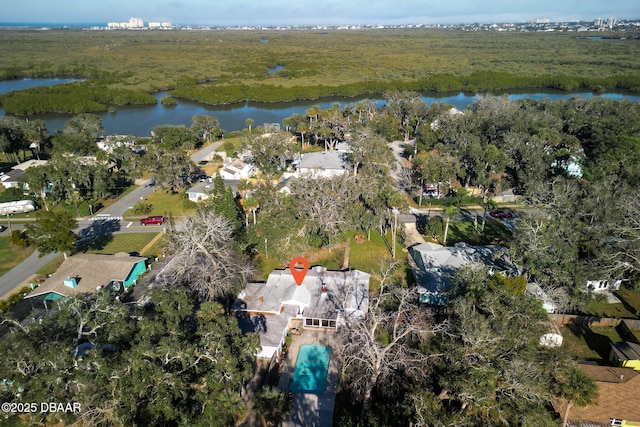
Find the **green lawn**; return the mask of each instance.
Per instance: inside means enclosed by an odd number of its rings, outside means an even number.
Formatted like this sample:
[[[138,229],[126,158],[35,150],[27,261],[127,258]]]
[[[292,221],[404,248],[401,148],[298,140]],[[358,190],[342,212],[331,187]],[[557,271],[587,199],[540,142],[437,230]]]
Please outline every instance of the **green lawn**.
[[[607,361],[611,350],[610,342],[617,342],[622,340],[614,327],[590,327],[582,325],[567,325],[559,328],[563,338],[563,348],[577,359],[582,360]]]
[[[371,240],[366,240],[366,233],[351,231],[346,234],[344,240],[349,240],[350,249],[349,258],[349,267],[363,271],[374,276],[379,273],[383,259],[391,260],[391,252],[381,235],[376,231],[372,229]],[[334,246],[330,251],[326,248],[319,249],[309,248],[305,253],[305,257],[311,265],[321,265],[331,270],[339,270],[343,267],[344,255],[344,242]],[[400,264],[394,276],[395,281],[401,283],[408,283],[410,275],[407,260],[407,253],[403,251],[402,243],[398,237],[396,250],[398,254],[396,258]],[[257,280],[265,280],[270,272],[274,269],[281,269],[287,267],[273,258],[266,260],[262,254],[256,258],[255,262],[257,271],[256,276]],[[372,277],[371,286],[371,291],[375,292],[379,284],[375,277]],[[356,234],[365,236],[364,241],[358,242],[353,238]],[[386,237],[388,242],[392,241],[390,231]]]
[[[184,192],[180,192],[176,194],[170,194],[160,188],[147,197],[148,198],[144,201],[152,205],[153,209],[150,215],[168,215],[170,212],[174,217],[187,214],[194,213],[195,209],[187,199],[185,199]],[[148,215],[135,215],[132,210],[127,210],[124,215],[125,217],[134,218],[144,217]]]
[[[0,275],[5,273],[20,263],[34,252],[34,248],[17,248],[11,245],[9,237],[2,236],[4,237],[0,237]]]
[[[144,256],[149,256],[156,255],[161,249],[161,241],[156,243],[142,253],[141,252],[157,235],[157,233],[149,233],[143,232],[141,233],[122,233],[111,235],[104,239],[97,239],[79,247],[80,252],[103,254],[114,254],[120,252],[135,253],[139,253]]]
[[[610,304],[591,299],[583,314],[601,317],[626,318],[637,318],[640,311],[640,292],[631,290],[623,286],[619,290],[613,293],[621,300],[621,303]]]
[[[511,233],[501,221],[491,218],[487,218],[485,225],[484,232],[481,231],[482,225],[482,221],[480,218],[476,226],[472,221],[451,221],[447,239],[447,245],[453,245],[459,242],[464,242],[470,245],[479,245],[498,244],[508,246],[511,237]]]

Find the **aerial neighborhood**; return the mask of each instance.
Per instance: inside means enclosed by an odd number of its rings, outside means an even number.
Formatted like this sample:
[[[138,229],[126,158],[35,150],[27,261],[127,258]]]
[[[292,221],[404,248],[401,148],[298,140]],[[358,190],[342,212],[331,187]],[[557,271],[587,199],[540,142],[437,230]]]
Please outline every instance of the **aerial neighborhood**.
[[[158,16],[146,27],[139,17],[94,28],[106,31],[9,29],[0,33],[0,72],[11,88],[0,93],[0,398],[6,425],[151,426],[640,426],[640,49],[636,26],[610,18],[579,26],[550,23],[404,27],[215,29],[173,25]],[[500,37],[508,37],[529,53],[504,54],[513,45]],[[124,123],[145,128],[136,135],[115,126]],[[60,45],[79,43],[67,60]],[[523,66],[544,47],[545,57]],[[51,52],[38,45],[51,39]],[[557,61],[576,64],[575,72]],[[478,49],[477,62],[467,60]]]

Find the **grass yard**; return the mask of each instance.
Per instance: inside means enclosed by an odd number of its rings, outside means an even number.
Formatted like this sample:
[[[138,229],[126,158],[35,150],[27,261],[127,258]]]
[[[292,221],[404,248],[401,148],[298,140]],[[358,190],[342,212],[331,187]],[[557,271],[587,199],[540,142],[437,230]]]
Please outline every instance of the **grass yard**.
[[[371,292],[376,292],[379,284],[374,276],[378,274],[382,265],[382,260],[391,260],[391,252],[381,235],[373,229],[371,235],[371,240],[366,240],[366,233],[351,231],[346,233],[344,241],[349,240],[349,267],[357,269],[372,275],[371,286]],[[343,267],[345,241],[333,246],[330,251],[326,248],[319,249],[313,248],[308,248],[304,255],[309,262],[310,266],[321,265],[330,270],[339,270]],[[407,254],[403,249],[402,243],[398,237],[396,249],[397,253],[397,259],[400,263],[393,277],[395,281],[405,284],[411,281],[407,258]],[[267,259],[261,254],[255,259],[256,269],[256,280],[265,280],[270,272],[274,269],[282,269],[287,267],[274,258]],[[364,241],[356,242],[355,235],[364,235]],[[391,241],[391,235],[389,231],[386,242]]]
[[[618,333],[614,327],[595,327],[591,328],[585,325],[566,325],[559,328],[564,339],[562,347],[577,359],[583,360],[600,361],[604,363],[608,360],[611,349],[610,342],[617,342],[622,340]]]
[[[512,236],[509,230],[500,220],[496,220],[488,217],[485,224],[484,233],[481,231],[482,223],[480,218],[477,224],[477,229],[472,221],[451,221],[447,238],[447,245],[453,245],[459,242],[464,242],[470,245],[480,245],[497,244],[507,246]]]
[[[195,209],[189,201],[184,196],[184,192],[180,192],[177,194],[170,194],[160,188],[147,197],[145,202],[151,204],[153,208],[152,212],[149,215],[168,215],[170,212],[174,217],[187,214],[194,213]],[[148,216],[146,215],[137,215],[131,210],[127,210],[124,215],[126,217],[134,217],[135,218]]]
[[[591,299],[583,314],[601,317],[626,318],[637,318],[640,313],[640,292],[631,290],[623,286],[621,286],[620,290],[613,293],[621,300],[621,303],[610,304]]]
[[[17,248],[11,245],[9,237],[4,237],[0,237],[0,275],[2,275],[16,266],[34,252],[34,248]]]
[[[81,252],[101,254],[114,254],[119,252],[138,253],[143,256],[154,256],[161,252],[164,237],[151,244],[150,243],[159,235],[156,233],[150,233],[142,232],[140,233],[121,233],[112,235],[107,239],[102,240],[97,239],[80,248]]]

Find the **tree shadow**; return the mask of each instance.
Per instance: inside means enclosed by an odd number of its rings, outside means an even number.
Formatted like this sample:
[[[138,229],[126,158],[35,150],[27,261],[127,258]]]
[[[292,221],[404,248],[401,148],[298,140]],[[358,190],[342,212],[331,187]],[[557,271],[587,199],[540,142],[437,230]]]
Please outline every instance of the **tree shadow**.
[[[95,221],[88,227],[80,231],[76,245],[78,252],[86,252],[92,250],[100,250],[102,249],[113,240],[113,234],[121,229],[119,220],[113,220],[101,219]]]
[[[596,333],[587,325],[581,324],[568,324],[566,327],[577,337],[583,337],[588,347],[599,355],[602,360],[600,361],[608,362],[611,351],[610,338],[604,335]]]

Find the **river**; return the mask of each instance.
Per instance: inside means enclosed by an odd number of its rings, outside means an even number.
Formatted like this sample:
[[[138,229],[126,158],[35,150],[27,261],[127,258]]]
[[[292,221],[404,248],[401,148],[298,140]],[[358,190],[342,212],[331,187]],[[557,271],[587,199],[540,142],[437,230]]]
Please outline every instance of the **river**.
[[[283,119],[297,113],[304,114],[306,110],[316,104],[325,110],[337,102],[343,107],[361,101],[365,97],[353,98],[335,98],[285,103],[246,103],[223,106],[210,106],[195,102],[180,100],[178,104],[173,106],[163,106],[159,100],[168,93],[161,92],[154,95],[158,101],[155,106],[120,107],[114,112],[102,112],[97,114],[102,118],[106,134],[128,134],[136,136],[148,136],[154,127],[165,124],[189,126],[192,116],[202,114],[215,116],[220,122],[222,129],[228,132],[246,128],[246,119],[251,118],[257,126],[266,123],[282,123]],[[640,103],[640,96],[615,93],[596,94],[589,92],[518,92],[514,91],[509,95],[509,99],[541,99],[548,98],[553,100],[566,99],[577,96],[582,97],[590,97],[597,96],[615,99],[626,99]],[[448,94],[431,94],[421,98],[428,104],[435,102],[451,104],[459,110],[463,110],[477,99],[475,94],[461,93],[450,93]],[[71,79],[25,79],[17,80],[0,81],[0,93],[43,85],[48,85],[75,81]],[[72,115],[63,114],[41,114],[28,117],[44,119],[49,132],[54,133],[63,128],[64,124]],[[382,105],[384,100],[371,97],[378,106]],[[4,111],[0,108],[0,116],[5,116]]]

